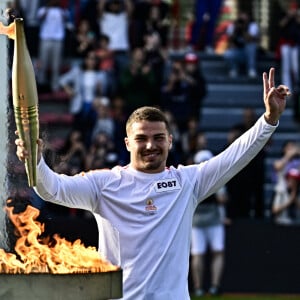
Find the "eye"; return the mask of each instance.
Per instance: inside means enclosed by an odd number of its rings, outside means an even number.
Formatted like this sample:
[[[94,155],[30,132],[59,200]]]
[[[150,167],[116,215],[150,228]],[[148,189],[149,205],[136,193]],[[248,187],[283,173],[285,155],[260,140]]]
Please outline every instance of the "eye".
[[[165,137],[163,136],[158,136],[154,138],[156,139],[155,140],[159,142],[161,142],[165,140]]]
[[[144,141],[145,139],[145,137],[137,137],[136,136],[135,141],[140,142]]]

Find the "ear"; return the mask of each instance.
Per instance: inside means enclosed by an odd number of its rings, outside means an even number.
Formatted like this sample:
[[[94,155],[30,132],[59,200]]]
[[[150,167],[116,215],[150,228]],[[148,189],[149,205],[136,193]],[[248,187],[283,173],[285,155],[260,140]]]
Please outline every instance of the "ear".
[[[172,147],[172,143],[173,137],[171,134],[169,137],[169,151]]]
[[[126,147],[128,152],[130,152],[130,148],[129,141],[128,137],[125,137],[124,140]]]

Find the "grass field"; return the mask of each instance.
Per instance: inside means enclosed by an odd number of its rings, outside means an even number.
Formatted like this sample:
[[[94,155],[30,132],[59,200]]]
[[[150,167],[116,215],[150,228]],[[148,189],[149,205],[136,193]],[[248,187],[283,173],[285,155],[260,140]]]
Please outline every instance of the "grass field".
[[[192,300],[209,300],[207,299],[213,300],[211,299],[220,300],[290,300],[288,299],[294,300],[298,299],[300,300],[300,295],[261,295],[243,294],[226,294],[216,297],[209,296],[199,297],[191,297]]]

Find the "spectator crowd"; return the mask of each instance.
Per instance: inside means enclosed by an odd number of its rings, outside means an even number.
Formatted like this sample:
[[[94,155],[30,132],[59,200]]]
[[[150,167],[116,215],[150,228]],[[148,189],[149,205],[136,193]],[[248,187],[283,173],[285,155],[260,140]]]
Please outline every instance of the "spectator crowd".
[[[139,106],[154,105],[163,109],[170,121],[174,141],[167,164],[192,164],[197,152],[204,149],[198,148],[204,135],[199,125],[202,113],[202,104],[207,94],[207,86],[197,51],[205,51],[209,54],[213,52],[213,32],[223,1],[195,1],[194,20],[186,26],[190,26],[190,36],[186,36],[186,48],[183,55],[170,59],[169,50],[169,37],[174,21],[174,2],[163,0],[106,0],[82,1],[36,0],[29,1],[16,0],[10,4],[24,19],[28,47],[34,62],[38,87],[38,91],[51,93],[62,92],[66,94],[69,100],[69,112],[72,116],[72,124],[66,139],[60,147],[55,148],[49,145],[48,156],[49,162],[56,171],[70,175],[96,168],[106,168],[117,164],[126,165],[130,159],[124,143],[125,131],[125,123],[130,113]],[[252,216],[259,218],[264,218],[263,195],[265,150],[263,150],[252,163],[228,183],[226,190],[228,201],[226,205],[226,213],[229,219]],[[227,28],[228,45],[223,57],[228,66],[228,76],[235,78],[243,71],[250,79],[258,76],[256,63],[260,36],[260,28],[250,15],[241,11]],[[281,29],[280,48],[282,59],[282,77],[286,85],[296,85],[298,74],[299,24],[298,10],[292,6],[279,23]],[[296,197],[299,179],[294,171],[283,174],[283,166],[274,163],[274,185],[276,192],[284,186],[290,195],[283,204],[278,200],[279,196],[275,193],[272,211],[279,219],[287,223],[297,216],[294,210],[291,216],[286,217],[290,210],[298,206]],[[257,118],[251,110],[245,110],[244,122],[234,125],[228,133],[228,145],[251,126]],[[201,27],[205,23],[208,29],[202,47],[200,43]],[[291,65],[288,59],[293,55],[295,63]],[[282,181],[288,178],[290,183],[283,185]]]

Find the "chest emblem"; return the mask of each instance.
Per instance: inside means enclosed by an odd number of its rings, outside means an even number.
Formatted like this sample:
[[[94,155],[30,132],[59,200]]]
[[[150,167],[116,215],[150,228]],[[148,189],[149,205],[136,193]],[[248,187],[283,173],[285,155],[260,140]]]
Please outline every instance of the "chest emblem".
[[[157,213],[157,208],[154,204],[154,203],[153,199],[150,198],[146,200],[145,212],[149,215],[152,215]]]

